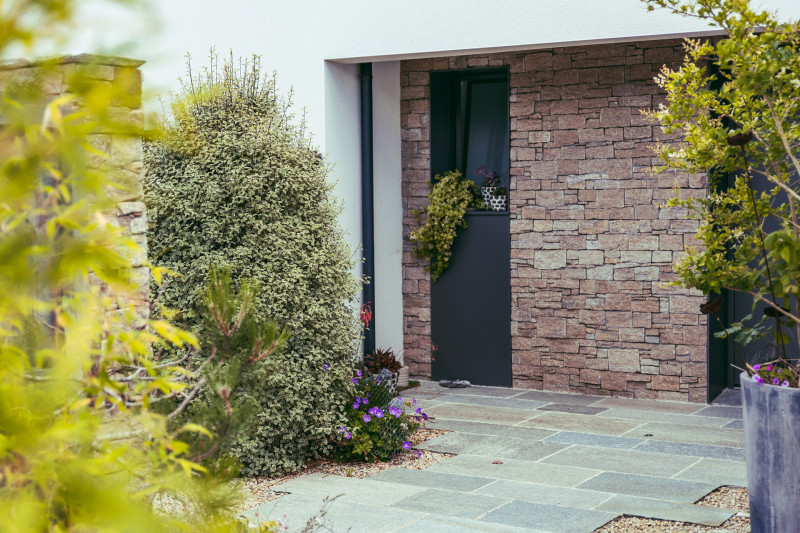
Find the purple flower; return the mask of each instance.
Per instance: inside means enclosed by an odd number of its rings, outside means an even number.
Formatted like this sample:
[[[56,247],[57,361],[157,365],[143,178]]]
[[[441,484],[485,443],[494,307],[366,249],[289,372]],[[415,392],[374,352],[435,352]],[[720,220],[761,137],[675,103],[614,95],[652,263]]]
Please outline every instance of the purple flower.
[[[790,384],[789,384],[788,380],[784,380],[780,385],[782,387],[789,387]]]
[[[371,421],[371,416],[368,414],[364,414],[363,417],[363,421],[366,423]]]
[[[421,458],[422,455],[422,451],[420,450],[416,450],[417,457],[420,458]]]
[[[759,364],[757,364],[753,366],[753,370],[755,371],[759,371],[761,367],[761,365]]]
[[[348,430],[345,436],[346,440],[352,439],[351,438],[351,432],[349,431]]]
[[[354,377],[352,379],[352,383],[354,384],[358,384],[358,378]]]
[[[364,398],[360,401],[365,405],[369,404],[369,402],[367,398]]]
[[[330,371],[331,366],[329,366],[331,365],[327,363],[323,365],[323,370],[327,372],[328,371]]]
[[[767,369],[768,371],[772,371],[773,369],[773,365],[771,364],[770,363]]]
[[[416,406],[417,406],[417,400],[415,399],[413,399],[413,405]]]
[[[378,377],[377,375],[376,380],[379,385],[381,382],[381,380],[379,376]]]
[[[375,408],[376,410],[374,414],[377,418],[382,418],[384,413],[383,412],[382,410]]]
[[[398,408],[393,406],[389,408],[389,413],[397,418],[400,418],[402,411]]]
[[[763,378],[757,374],[753,376],[753,381],[754,381],[759,384],[762,384],[763,386]]]
[[[360,402],[354,402],[352,405],[353,409],[358,409],[360,404],[358,403]]]
[[[356,374],[358,377],[362,377],[362,371],[357,369]]]
[[[778,385],[780,382],[779,378],[776,377],[772,379],[772,384],[774,385]]]
[[[404,441],[402,445],[402,448],[406,450],[410,450],[411,446],[410,442],[408,441]]]
[[[341,426],[336,429],[340,432],[343,433],[346,431],[346,427],[342,426]]]

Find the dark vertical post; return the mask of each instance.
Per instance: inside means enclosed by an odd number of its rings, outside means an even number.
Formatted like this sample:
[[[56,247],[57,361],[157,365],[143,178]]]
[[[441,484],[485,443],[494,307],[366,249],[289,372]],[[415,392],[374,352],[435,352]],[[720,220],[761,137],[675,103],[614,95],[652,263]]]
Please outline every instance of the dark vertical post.
[[[372,321],[365,332],[364,347],[364,354],[371,354],[375,348],[375,283],[374,260],[374,219],[373,196],[373,132],[372,99],[372,63],[362,63],[359,65],[360,81],[361,148],[361,179],[363,263],[363,275],[365,279],[363,286],[363,302],[371,307],[373,312]]]

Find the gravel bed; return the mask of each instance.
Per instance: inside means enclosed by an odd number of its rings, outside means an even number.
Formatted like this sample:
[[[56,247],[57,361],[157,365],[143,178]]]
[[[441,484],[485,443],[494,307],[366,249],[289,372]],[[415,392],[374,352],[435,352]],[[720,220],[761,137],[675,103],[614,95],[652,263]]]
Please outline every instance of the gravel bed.
[[[311,461],[303,471],[279,477],[257,477],[247,478],[245,485],[247,496],[246,500],[238,507],[238,511],[249,509],[281,497],[285,493],[271,490],[273,486],[300,476],[313,473],[321,473],[325,476],[336,475],[347,477],[364,478],[384,470],[394,467],[401,467],[422,470],[442,461],[453,455],[425,450],[418,451],[413,449],[401,453],[390,462],[366,463],[362,462],[342,463],[326,460]],[[445,430],[426,428],[420,428],[411,435],[410,440],[412,446],[417,446],[423,442],[450,432]]]
[[[667,532],[672,533],[747,533],[751,532],[749,516],[749,502],[746,488],[727,486],[723,486],[710,493],[696,503],[703,506],[728,508],[739,512],[718,527],[701,525],[689,523],[650,519],[628,516],[620,517],[595,530],[595,533]]]

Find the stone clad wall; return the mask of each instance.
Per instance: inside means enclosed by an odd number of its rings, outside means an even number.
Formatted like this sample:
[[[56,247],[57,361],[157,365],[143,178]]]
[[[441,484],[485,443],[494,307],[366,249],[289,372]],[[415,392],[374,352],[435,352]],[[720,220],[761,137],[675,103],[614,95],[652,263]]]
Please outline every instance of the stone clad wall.
[[[656,106],[664,97],[652,79],[663,65],[677,66],[684,57],[680,41],[652,41],[520,52],[404,61],[401,69],[404,236],[417,224],[410,210],[426,205],[430,172],[430,130],[429,71],[507,65],[510,71],[511,181],[510,191],[511,237],[512,355],[514,386],[630,397],[705,401],[707,383],[706,318],[698,312],[703,296],[665,284],[676,279],[671,264],[691,241],[697,222],[686,219],[683,210],[658,209],[678,188],[682,197],[705,195],[706,177],[673,173],[652,176],[648,170],[657,162],[650,149],[656,140],[669,140],[638,111]],[[410,257],[411,247],[406,238],[404,249],[404,300],[405,356],[414,376],[429,377],[432,352],[430,333],[430,279],[421,262]]]
[[[132,259],[131,281],[136,288],[130,295],[130,301],[119,302],[114,306],[132,304],[138,318],[137,325],[143,326],[149,315],[149,269],[147,265],[146,214],[141,183],[142,173],[142,133],[144,126],[144,115],[141,106],[141,74],[139,67],[145,62],[126,58],[89,55],[62,57],[45,65],[23,61],[13,61],[0,65],[0,88],[13,84],[36,84],[46,102],[70,93],[69,80],[77,68],[90,81],[99,85],[115,86],[122,89],[122,95],[107,112],[115,126],[90,134],[89,142],[109,157],[87,154],[86,165],[91,170],[101,170],[109,176],[113,186],[107,189],[109,195],[115,202],[118,208],[104,215],[122,229],[122,234],[136,242],[139,248],[134,253],[127,249],[123,252]],[[72,104],[61,111],[67,113],[79,109],[80,105]],[[102,283],[92,276],[91,283],[102,288]]]

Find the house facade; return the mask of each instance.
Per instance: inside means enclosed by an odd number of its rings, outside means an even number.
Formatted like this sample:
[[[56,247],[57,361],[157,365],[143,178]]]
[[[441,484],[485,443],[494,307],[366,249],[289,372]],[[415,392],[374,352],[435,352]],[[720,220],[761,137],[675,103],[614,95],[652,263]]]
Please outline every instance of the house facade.
[[[684,197],[704,195],[707,184],[704,175],[652,174],[654,143],[670,140],[639,111],[656,107],[664,98],[652,79],[664,65],[675,68],[683,59],[682,38],[716,38],[723,33],[701,21],[660,10],[650,12],[640,0],[567,0],[559,2],[452,0],[385,3],[353,1],[300,3],[178,0],[151,5],[157,25],[150,36],[113,13],[87,14],[75,51],[91,50],[93,31],[101,35],[112,23],[137,44],[124,55],[142,58],[145,94],[165,94],[179,86],[176,77],[185,72],[185,53],[190,52],[196,69],[206,65],[209,48],[240,58],[259,53],[265,72],[276,69],[281,89],[294,88],[293,101],[306,112],[308,129],[332,166],[331,176],[345,207],[340,219],[357,257],[367,248],[373,257],[370,303],[374,308],[374,345],[401,349],[414,377],[440,379],[469,378],[478,383],[644,398],[704,401],[735,383],[727,347],[715,341],[706,316],[698,310],[705,297],[673,286],[672,264],[691,243],[696,223],[679,210],[658,207],[676,193]],[[456,167],[472,180],[479,165],[499,172],[507,191],[507,209],[499,213],[468,213],[468,228],[458,235],[452,267],[437,284],[432,283],[423,263],[412,256],[408,235],[417,222],[412,210],[426,206],[430,178]],[[784,18],[800,18],[800,4],[792,0],[770,0],[764,4]],[[364,112],[364,65],[370,66],[369,112]],[[483,153],[465,139],[482,139]]]
[[[658,163],[651,148],[658,142],[671,142],[643,111],[657,107],[665,97],[652,79],[664,65],[677,68],[684,58],[681,40],[657,40],[490,54],[461,55],[401,62],[404,235],[418,225],[412,210],[426,205],[431,168],[431,75],[438,72],[506,68],[509,75],[509,129],[510,308],[511,376],[515,387],[679,400],[705,401],[707,396],[707,317],[698,311],[705,297],[668,284],[676,279],[671,264],[691,242],[697,222],[686,218],[684,210],[658,207],[674,196],[703,196],[707,183],[704,176],[674,173],[654,174],[651,168]],[[430,378],[439,343],[431,312],[431,282],[423,262],[411,256],[412,244],[405,240],[403,258],[404,350],[413,375]]]

